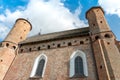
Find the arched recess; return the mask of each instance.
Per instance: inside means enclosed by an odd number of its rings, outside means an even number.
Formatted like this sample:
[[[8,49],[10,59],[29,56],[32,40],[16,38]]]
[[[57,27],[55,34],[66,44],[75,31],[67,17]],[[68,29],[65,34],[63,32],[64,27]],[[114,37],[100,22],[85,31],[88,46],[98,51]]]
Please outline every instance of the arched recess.
[[[34,63],[30,76],[32,78],[40,78],[44,76],[46,66],[47,60],[47,56],[45,54],[41,54],[35,59]],[[43,71],[39,73],[38,71],[39,68],[44,70],[39,70],[39,71]],[[40,65],[41,63],[42,65]],[[42,68],[40,67],[42,66]],[[41,75],[38,75],[39,74]]]
[[[83,62],[82,61],[83,65],[82,63],[83,67],[83,74],[86,78],[88,75],[88,71],[87,62],[86,55],[83,51],[79,50],[77,50],[74,52],[73,53],[70,57],[70,70],[69,77],[74,77],[75,75],[75,60],[78,56],[79,57],[81,58]],[[83,77],[83,76],[82,75],[82,77]]]

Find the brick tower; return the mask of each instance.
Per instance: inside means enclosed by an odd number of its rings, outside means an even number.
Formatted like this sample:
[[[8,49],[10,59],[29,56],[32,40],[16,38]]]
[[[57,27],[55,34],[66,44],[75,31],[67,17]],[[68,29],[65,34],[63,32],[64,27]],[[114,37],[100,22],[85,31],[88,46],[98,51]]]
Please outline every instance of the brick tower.
[[[120,68],[119,70],[120,64],[120,53],[118,48],[116,44],[115,45],[116,41],[116,40],[114,35],[110,29],[106,21],[104,16],[104,12],[101,7],[94,7],[89,10],[88,10],[86,14],[86,18],[88,19],[90,32],[90,36],[91,38],[93,51],[94,55],[97,68],[98,76],[99,80],[119,80],[120,78]]]
[[[25,40],[28,33],[31,29],[32,28],[31,24],[26,20],[21,18],[17,20],[16,21],[16,22],[14,26],[10,32],[2,43],[0,49],[0,80],[3,80],[6,74],[9,69],[9,68],[11,65],[17,53],[18,49],[18,43],[21,41]]]

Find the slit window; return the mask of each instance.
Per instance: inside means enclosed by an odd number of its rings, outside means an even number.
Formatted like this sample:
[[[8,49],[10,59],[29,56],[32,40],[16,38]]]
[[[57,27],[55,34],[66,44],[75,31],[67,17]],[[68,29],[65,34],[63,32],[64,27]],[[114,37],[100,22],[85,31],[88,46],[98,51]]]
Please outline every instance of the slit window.
[[[50,49],[50,45],[48,45],[48,49]]]
[[[71,46],[72,45],[70,41],[68,44],[68,46]]]
[[[58,44],[57,46],[59,49],[60,45],[60,44]]]
[[[38,50],[40,50],[40,47],[38,47]]]

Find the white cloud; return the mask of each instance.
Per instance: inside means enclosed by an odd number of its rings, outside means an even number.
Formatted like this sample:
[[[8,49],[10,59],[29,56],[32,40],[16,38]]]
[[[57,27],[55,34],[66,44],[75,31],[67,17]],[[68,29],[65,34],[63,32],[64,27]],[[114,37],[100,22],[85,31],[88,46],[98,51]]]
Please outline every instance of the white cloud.
[[[9,28],[1,24],[0,25],[0,36],[1,38],[0,39],[4,39],[6,35],[7,35],[10,30]]]
[[[81,11],[79,6],[78,8],[77,8],[74,14],[70,12],[68,8],[64,7],[64,4],[59,1],[61,0],[47,0],[49,1],[43,0],[30,0],[29,4],[27,5],[26,9],[23,10],[19,9],[14,12],[9,12],[11,11],[7,9],[6,8],[5,15],[1,14],[0,16],[0,20],[2,25],[4,24],[8,26],[14,24],[15,20],[20,17],[22,17],[28,19],[29,19],[29,20],[33,26],[31,33],[30,31],[30,36],[33,35],[35,35],[39,33],[40,29],[41,29],[43,34],[53,32],[66,30],[73,29],[78,27],[82,27],[87,26],[84,22],[85,21],[80,20],[78,15],[79,15]],[[5,33],[4,31],[3,34]]]
[[[114,0],[116,1],[112,0],[100,0],[98,1],[99,5],[103,7],[107,14],[115,14],[119,16],[120,18],[120,0]]]
[[[0,21],[5,21],[6,17],[2,14],[0,16]]]

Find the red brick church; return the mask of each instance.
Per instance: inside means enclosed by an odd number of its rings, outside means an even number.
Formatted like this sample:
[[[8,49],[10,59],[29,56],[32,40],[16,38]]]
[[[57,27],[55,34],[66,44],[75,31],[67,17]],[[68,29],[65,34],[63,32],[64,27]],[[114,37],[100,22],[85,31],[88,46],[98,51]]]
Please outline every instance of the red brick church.
[[[116,40],[116,38],[114,34],[111,30],[106,20],[105,21],[104,13],[103,9],[100,7],[92,7],[91,9],[86,12],[86,17],[88,20],[89,26],[83,28],[65,31],[52,33],[49,34],[37,35],[27,38],[26,37],[28,33],[32,28],[32,26],[30,22],[22,18],[16,20],[16,22],[14,26],[6,37],[4,41],[0,43],[0,80],[120,80],[120,42]]]

